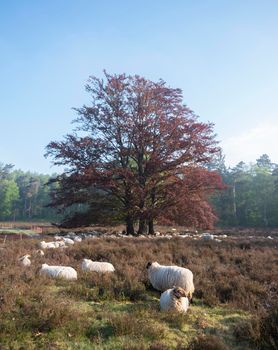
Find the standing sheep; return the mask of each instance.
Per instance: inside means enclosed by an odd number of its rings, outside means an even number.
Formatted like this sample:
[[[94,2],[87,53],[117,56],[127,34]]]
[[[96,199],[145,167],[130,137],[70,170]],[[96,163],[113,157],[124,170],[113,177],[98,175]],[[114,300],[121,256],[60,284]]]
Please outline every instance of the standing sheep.
[[[47,264],[42,264],[42,268],[40,270],[40,275],[46,275],[50,277],[57,278],[63,278],[69,280],[76,280],[77,278],[77,274],[76,270],[71,267],[67,266],[50,266]]]
[[[179,312],[186,313],[189,306],[189,300],[188,300],[186,291],[182,288],[178,287],[174,287],[176,288],[169,289],[162,293],[160,299],[160,307],[161,311],[175,311]]]
[[[106,262],[99,262],[93,261],[89,259],[83,259],[81,266],[82,270],[87,271],[94,271],[100,273],[114,272],[115,270],[114,266],[110,263]]]
[[[149,280],[154,288],[160,291],[164,291],[168,289],[173,288],[174,286],[183,288],[187,294],[187,297],[191,300],[194,292],[193,273],[188,269],[182,267],[176,266],[167,266],[161,265],[156,262],[151,263],[149,262],[146,267],[147,267]]]

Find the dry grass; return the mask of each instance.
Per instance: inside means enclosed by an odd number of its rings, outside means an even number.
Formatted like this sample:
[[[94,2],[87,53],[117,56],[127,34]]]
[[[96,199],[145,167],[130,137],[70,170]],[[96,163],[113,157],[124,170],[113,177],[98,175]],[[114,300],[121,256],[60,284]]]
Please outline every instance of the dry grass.
[[[275,349],[278,340],[271,335],[277,333],[277,304],[273,301],[277,298],[278,264],[278,253],[272,242],[255,241],[247,247],[241,242],[207,242],[176,238],[169,240],[163,238],[155,239],[132,239],[95,238],[86,240],[64,250],[47,250],[44,257],[34,256],[38,240],[32,239],[9,241],[0,253],[0,344],[3,349],[47,349],[81,349],[73,344],[83,344],[82,349],[91,349],[93,343],[95,349],[156,349],[167,350],[172,348],[183,349],[223,349]],[[158,309],[159,293],[153,290],[149,284],[145,268],[147,261],[157,261],[163,264],[175,264],[189,267],[194,273],[196,291],[194,296],[195,300],[187,315],[167,314],[160,313]],[[70,265],[78,270],[78,282],[70,282],[59,280],[53,280],[37,275],[42,262],[58,265]],[[94,260],[110,261],[116,268],[116,274],[102,275],[80,271],[81,260],[85,257]],[[16,258],[28,253],[32,253],[32,265],[28,268],[21,267]],[[233,315],[235,309],[245,310],[245,313]]]

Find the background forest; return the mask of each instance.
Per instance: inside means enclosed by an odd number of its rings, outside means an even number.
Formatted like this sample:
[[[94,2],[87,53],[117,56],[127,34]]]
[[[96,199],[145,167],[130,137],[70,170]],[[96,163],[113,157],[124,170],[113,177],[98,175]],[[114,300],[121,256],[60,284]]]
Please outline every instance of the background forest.
[[[216,170],[221,175],[223,182],[227,187],[211,196],[209,200],[218,218],[217,226],[264,227],[278,227],[278,164],[272,163],[268,155],[264,154],[254,163],[248,164],[241,162],[232,168],[227,168],[225,164],[224,156],[220,156],[216,161],[207,165],[209,170]],[[0,221],[38,220],[49,221],[59,221],[66,215],[77,210],[82,210],[82,205],[74,205],[61,213],[57,213],[57,209],[47,206],[50,202],[50,192],[55,189],[56,183],[49,182],[50,179],[57,176],[57,174],[50,175],[27,172],[19,170],[15,170],[13,166],[9,164],[0,164]]]

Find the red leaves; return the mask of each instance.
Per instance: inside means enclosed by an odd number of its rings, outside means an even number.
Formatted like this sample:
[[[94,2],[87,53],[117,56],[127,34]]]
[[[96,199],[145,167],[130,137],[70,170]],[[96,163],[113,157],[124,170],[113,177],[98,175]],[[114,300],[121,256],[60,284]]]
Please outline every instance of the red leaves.
[[[51,142],[47,148],[47,155],[53,157],[55,164],[67,166],[69,176],[78,173],[82,183],[93,185],[120,200],[123,212],[133,213],[134,219],[141,217],[152,219],[162,215],[170,208],[175,212],[175,206],[181,209],[189,208],[187,204],[189,196],[196,210],[194,215],[186,209],[187,216],[197,215],[204,220],[205,213],[208,209],[204,194],[216,188],[217,176],[201,170],[201,165],[208,161],[219,150],[213,134],[213,125],[198,122],[197,117],[188,107],[182,104],[182,93],[180,89],[174,89],[167,87],[164,81],[153,82],[139,76],[111,75],[105,72],[105,81],[91,76],[85,89],[92,95],[92,106],[84,106],[77,110],[78,118],[74,121],[78,125],[75,132],[82,132],[82,138],[76,134],[68,135],[63,142]],[[173,214],[170,218],[174,220],[178,216]],[[88,200],[84,195],[84,203]]]
[[[179,176],[170,188],[170,193],[168,192],[166,196],[172,199],[172,205],[169,205],[168,211],[161,212],[160,216],[160,220],[168,224],[172,222],[181,225],[191,226],[209,229],[212,228],[215,221],[217,219],[213,211],[212,207],[208,204],[207,199],[208,195],[212,193],[216,190],[220,190],[224,188],[220,175],[215,172],[211,172],[203,168],[197,167],[188,167],[183,168]]]

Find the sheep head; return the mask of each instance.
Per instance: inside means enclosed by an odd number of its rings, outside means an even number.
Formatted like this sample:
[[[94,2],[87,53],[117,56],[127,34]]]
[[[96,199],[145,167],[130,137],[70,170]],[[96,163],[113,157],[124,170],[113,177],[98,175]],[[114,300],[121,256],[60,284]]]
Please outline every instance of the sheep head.
[[[156,267],[160,266],[159,263],[155,262],[148,262],[146,266],[146,269],[149,269],[151,267]]]
[[[28,254],[27,254],[23,256],[18,259],[20,261],[21,261],[26,258],[30,258],[32,256]]]
[[[186,292],[183,288],[179,287],[174,287],[173,291],[173,295],[178,299],[182,298],[183,297],[187,297],[187,293]]]

